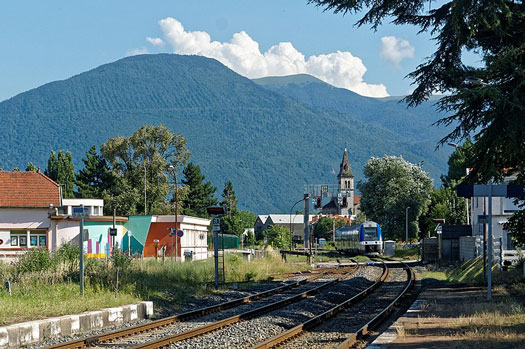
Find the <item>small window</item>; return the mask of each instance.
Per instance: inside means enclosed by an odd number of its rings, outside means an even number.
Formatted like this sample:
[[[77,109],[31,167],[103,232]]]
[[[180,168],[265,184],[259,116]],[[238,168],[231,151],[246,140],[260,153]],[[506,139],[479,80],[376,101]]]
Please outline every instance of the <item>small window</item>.
[[[94,206],[93,209],[93,214],[95,215],[99,215],[100,213],[99,207],[98,206]]]
[[[39,242],[39,246],[42,247],[47,247],[47,238],[44,234],[44,236],[40,235],[38,238]]]
[[[18,236],[11,236],[11,246],[18,246]]]
[[[30,245],[31,247],[35,247],[38,246],[38,237],[35,235],[31,235],[30,238]]]
[[[20,247],[27,247],[27,236],[19,236],[19,239]]]

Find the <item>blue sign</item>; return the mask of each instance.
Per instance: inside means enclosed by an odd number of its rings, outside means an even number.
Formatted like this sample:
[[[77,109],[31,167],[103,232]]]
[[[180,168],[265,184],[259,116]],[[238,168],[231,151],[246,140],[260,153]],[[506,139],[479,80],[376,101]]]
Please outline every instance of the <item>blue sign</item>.
[[[180,238],[182,238],[184,233],[183,232],[182,230],[178,230],[177,232],[177,236]]]

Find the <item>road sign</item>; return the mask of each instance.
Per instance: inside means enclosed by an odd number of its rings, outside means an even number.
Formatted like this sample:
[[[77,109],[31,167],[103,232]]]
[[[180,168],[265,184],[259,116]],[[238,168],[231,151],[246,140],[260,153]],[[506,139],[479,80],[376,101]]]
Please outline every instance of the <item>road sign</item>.
[[[220,230],[220,225],[213,225],[213,231],[215,232],[219,232]]]
[[[110,236],[117,236],[117,229],[115,228],[109,228],[109,232]]]
[[[328,191],[328,185],[322,185],[321,188],[321,193],[327,193]]]
[[[491,195],[493,197],[523,197],[525,192],[524,186],[518,185],[492,184],[493,185],[464,184],[460,184],[457,188],[457,192],[458,196],[463,197],[471,198],[472,197],[487,197]],[[490,192],[492,187],[492,193]]]
[[[214,217],[213,220],[213,225],[220,225],[220,218],[218,217]]]
[[[73,207],[72,210],[72,214],[74,218],[89,218],[89,208],[87,207]]]
[[[478,215],[478,223],[479,223],[483,224],[488,223],[488,215]]]
[[[184,234],[182,230],[178,230],[177,232],[177,236],[180,238],[182,238]]]

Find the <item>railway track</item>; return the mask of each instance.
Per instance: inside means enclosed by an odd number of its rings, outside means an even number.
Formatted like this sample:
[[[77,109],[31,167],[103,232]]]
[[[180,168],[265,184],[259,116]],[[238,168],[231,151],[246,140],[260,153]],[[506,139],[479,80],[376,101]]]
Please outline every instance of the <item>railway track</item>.
[[[393,269],[391,273],[385,272],[381,280],[388,279],[385,283],[377,282],[363,291],[323,313],[308,320],[253,347],[254,348],[271,348],[279,346],[283,348],[350,348],[363,338],[371,331],[377,328],[382,321],[386,319],[393,310],[395,306],[414,284],[415,278],[414,272],[405,264],[402,268]]]
[[[312,295],[327,287],[342,280],[358,270],[358,265],[350,267],[326,269],[307,278],[246,297],[241,298],[204,308],[168,317],[125,329],[81,339],[71,341],[48,347],[49,348],[120,347],[133,347],[155,336],[155,332],[167,333],[177,331],[176,325],[182,323],[191,323],[195,328],[192,334],[199,335],[253,316],[257,316],[258,312],[268,311]],[[173,340],[177,341],[182,337],[172,336],[165,337],[164,342],[169,342]],[[332,278],[319,286],[315,283],[324,278]],[[198,326],[201,323],[211,322],[216,324],[205,329],[206,325]],[[143,347],[159,347],[165,344],[158,343],[156,344],[149,344]],[[260,310],[256,311],[246,309],[255,306]],[[278,298],[277,301],[268,302],[268,299]],[[197,323],[195,319],[201,320]],[[184,337],[190,336],[186,333]]]

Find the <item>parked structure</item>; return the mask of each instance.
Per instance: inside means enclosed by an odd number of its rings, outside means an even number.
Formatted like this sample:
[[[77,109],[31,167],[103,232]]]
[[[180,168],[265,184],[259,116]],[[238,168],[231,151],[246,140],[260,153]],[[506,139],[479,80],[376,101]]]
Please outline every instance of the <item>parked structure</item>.
[[[440,253],[440,258],[442,261],[453,262],[460,262],[460,238],[465,237],[472,236],[472,227],[469,225],[443,225],[441,230]]]

